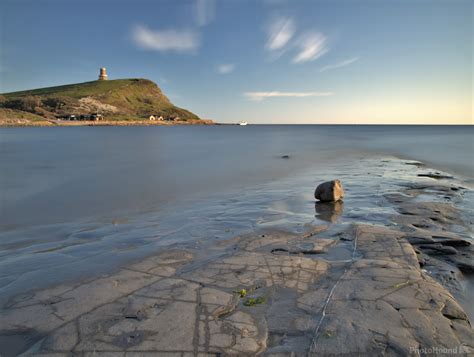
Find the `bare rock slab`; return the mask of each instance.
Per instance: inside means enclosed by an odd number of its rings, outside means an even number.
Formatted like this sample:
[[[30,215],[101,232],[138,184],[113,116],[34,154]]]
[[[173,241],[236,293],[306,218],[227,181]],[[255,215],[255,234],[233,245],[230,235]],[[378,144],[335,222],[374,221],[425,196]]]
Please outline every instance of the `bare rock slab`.
[[[174,249],[133,264],[108,276],[45,290],[11,301],[9,311],[1,317],[11,329],[0,331],[0,336],[11,339],[12,334],[27,333],[35,340],[16,351],[35,356],[99,355],[104,356],[222,356],[290,355],[321,356],[346,355],[375,355],[398,356],[413,355],[413,349],[440,347],[461,349],[468,355],[473,349],[474,333],[465,313],[450,293],[420,268],[415,248],[406,240],[406,233],[381,226],[356,225],[342,232],[352,239],[345,241],[317,236],[327,230],[326,226],[315,227],[309,232],[299,234],[279,231],[233,238],[223,253],[211,259],[203,258],[191,250]],[[345,244],[351,245],[351,259],[332,261],[318,254]],[[261,302],[248,305],[250,298]],[[281,254],[271,253],[277,248],[283,250]]]
[[[461,351],[466,355],[473,351],[473,332],[466,315],[450,293],[417,266],[413,248],[399,232],[382,227],[358,225],[355,230],[357,248],[360,258],[352,263],[341,276],[325,306],[323,316],[315,331],[310,349],[310,355],[385,355],[389,356],[416,355],[415,351],[432,348],[443,348]],[[306,295],[299,303],[321,304],[323,297]]]

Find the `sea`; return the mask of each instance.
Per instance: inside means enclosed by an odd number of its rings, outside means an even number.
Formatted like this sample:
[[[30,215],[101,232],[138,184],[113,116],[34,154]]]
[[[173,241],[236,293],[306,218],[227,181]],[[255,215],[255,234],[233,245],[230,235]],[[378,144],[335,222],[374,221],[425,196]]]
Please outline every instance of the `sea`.
[[[387,217],[396,212],[383,195],[399,191],[402,183],[412,180],[434,180],[418,177],[419,173],[438,172],[453,177],[454,182],[466,189],[463,200],[459,203],[469,228],[467,234],[472,234],[474,170],[474,126],[280,125],[215,125],[206,126],[1,128],[0,136],[0,303],[16,295],[64,282],[100,275],[170,247],[195,245],[205,241],[226,239],[239,234],[273,228],[302,231],[312,224],[349,224],[353,222],[388,224]],[[317,183],[336,178],[341,179],[346,191],[343,209],[335,213],[318,210],[313,195]],[[426,166],[412,165],[419,161]]]

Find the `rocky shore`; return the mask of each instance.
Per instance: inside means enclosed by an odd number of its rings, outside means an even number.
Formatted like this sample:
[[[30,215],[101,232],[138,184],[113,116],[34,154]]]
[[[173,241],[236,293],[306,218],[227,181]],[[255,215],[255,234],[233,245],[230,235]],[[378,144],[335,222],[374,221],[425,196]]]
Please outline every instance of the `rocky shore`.
[[[392,203],[394,210],[386,223],[337,225],[337,216],[342,213],[342,203],[316,203],[316,213],[329,224],[311,226],[301,233],[275,229],[262,230],[203,245],[176,247],[125,267],[114,273],[71,284],[64,284],[10,299],[2,309],[0,339],[2,356],[18,355],[59,356],[81,355],[142,356],[217,356],[224,355],[313,356],[362,355],[411,356],[428,355],[472,355],[474,351],[474,333],[465,310],[456,299],[473,293],[466,290],[462,283],[471,279],[474,270],[472,246],[456,203],[466,189],[445,179],[426,178],[422,181],[410,181],[397,192],[385,193],[380,199]]]

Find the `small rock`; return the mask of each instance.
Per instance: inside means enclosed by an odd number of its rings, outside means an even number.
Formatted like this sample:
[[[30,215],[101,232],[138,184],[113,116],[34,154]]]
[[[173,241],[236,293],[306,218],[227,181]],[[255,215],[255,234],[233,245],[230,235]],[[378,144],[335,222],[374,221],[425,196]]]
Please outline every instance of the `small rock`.
[[[472,244],[468,241],[460,238],[453,238],[433,235],[432,238],[434,242],[442,244],[443,246],[460,247],[468,247]]]
[[[458,253],[458,251],[454,248],[450,246],[443,246],[442,244],[436,243],[437,244],[422,245],[418,246],[426,252],[431,255],[454,255]]]
[[[473,274],[474,272],[474,263],[473,265],[472,260],[470,261],[468,260],[460,261],[459,260],[455,262],[460,271],[466,274]]]
[[[436,243],[433,238],[429,237],[425,237],[421,236],[420,237],[416,236],[407,236],[406,238],[410,244],[414,245],[427,244],[434,244]]]
[[[315,194],[314,194],[316,199],[325,202],[335,202],[341,200],[344,196],[344,191],[341,182],[338,180],[334,180],[332,181],[325,182],[316,187]]]
[[[282,155],[281,158],[285,159],[289,159],[291,157],[288,155]]]
[[[466,253],[468,254],[464,253],[453,255],[445,256],[444,258],[449,262],[455,265],[462,273],[471,275],[474,274],[474,262],[472,258],[472,252],[470,252]]]
[[[405,162],[406,165],[411,165],[419,167],[425,166],[426,165],[420,162],[414,161],[410,162]]]
[[[436,179],[452,179],[455,177],[448,175],[442,174],[438,172],[431,172],[429,173],[423,173],[416,175],[419,177],[426,177]]]

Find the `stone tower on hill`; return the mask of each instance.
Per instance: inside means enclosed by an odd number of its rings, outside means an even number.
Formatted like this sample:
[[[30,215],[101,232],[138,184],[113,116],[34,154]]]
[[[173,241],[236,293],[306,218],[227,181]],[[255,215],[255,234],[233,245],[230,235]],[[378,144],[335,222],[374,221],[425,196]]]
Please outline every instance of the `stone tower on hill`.
[[[104,67],[102,68],[100,68],[99,79],[100,80],[108,80],[108,76],[106,72],[106,68]]]

